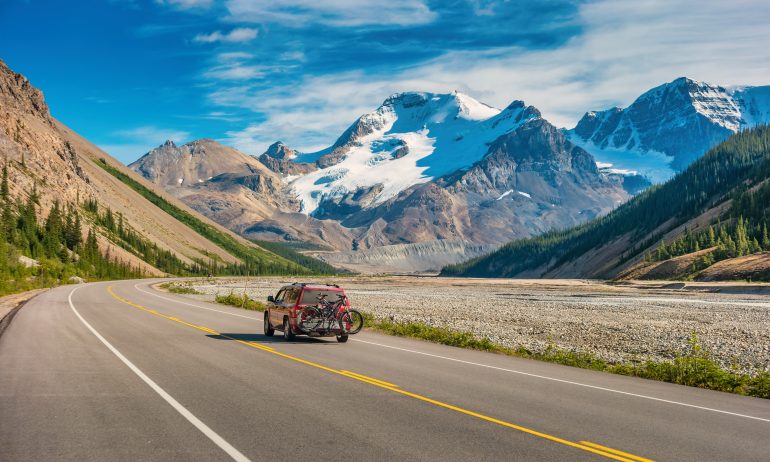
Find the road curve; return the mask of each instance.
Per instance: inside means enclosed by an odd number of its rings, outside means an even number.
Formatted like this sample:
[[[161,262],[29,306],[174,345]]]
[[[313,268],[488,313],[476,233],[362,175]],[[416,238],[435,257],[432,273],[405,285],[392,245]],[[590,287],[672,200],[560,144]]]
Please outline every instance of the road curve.
[[[261,314],[193,300],[151,289],[153,281],[141,280],[66,286],[46,292],[27,303],[0,339],[0,460],[298,460],[492,460],[541,461],[586,460],[767,461],[770,450],[770,401],[608,374],[364,332],[342,345],[333,340],[300,339],[290,342],[262,335]]]

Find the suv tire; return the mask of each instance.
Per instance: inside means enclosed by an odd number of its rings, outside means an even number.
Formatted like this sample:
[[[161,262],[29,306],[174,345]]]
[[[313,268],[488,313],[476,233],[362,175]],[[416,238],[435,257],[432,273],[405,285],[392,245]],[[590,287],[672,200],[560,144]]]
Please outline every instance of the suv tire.
[[[295,334],[292,332],[288,317],[284,317],[283,324],[283,338],[288,341],[292,340],[295,338]]]
[[[340,335],[336,336],[337,341],[340,343],[346,343],[348,340],[348,335],[346,334],[344,335]]]
[[[270,325],[269,316],[268,312],[265,312],[264,317],[264,335],[271,337],[273,336],[275,331],[274,330],[272,326]]]

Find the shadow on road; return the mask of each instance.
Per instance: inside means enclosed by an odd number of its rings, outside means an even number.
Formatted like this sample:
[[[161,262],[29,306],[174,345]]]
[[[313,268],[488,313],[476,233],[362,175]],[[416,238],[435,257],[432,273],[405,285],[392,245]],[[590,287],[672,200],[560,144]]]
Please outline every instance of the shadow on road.
[[[289,341],[284,340],[279,334],[273,337],[269,337],[262,334],[252,333],[223,333],[220,335],[214,335],[208,334],[206,337],[218,340],[237,340],[262,344],[270,344],[274,343],[285,344],[325,345],[334,345],[338,343],[333,337],[325,338],[309,337],[301,336]]]

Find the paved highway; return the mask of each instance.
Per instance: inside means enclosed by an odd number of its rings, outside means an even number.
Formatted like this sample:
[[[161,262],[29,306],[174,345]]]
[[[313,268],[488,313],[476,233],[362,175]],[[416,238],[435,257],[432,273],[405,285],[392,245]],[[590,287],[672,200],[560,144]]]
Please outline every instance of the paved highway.
[[[576,461],[585,460],[770,461],[770,401],[602,373],[363,332],[342,345],[331,339],[299,339],[291,342],[263,336],[261,314],[202,302],[151,289],[152,281],[142,280],[67,286],[48,291],[24,305],[0,339],[0,461],[35,460],[381,460],[455,460]]]

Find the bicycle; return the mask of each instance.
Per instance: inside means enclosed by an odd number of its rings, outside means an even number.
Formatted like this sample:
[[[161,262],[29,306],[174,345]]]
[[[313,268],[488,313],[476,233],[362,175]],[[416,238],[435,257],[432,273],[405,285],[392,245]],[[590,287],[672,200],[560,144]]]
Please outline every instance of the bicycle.
[[[341,332],[340,336],[352,335],[360,332],[363,327],[364,321],[363,315],[357,310],[350,308],[346,308],[347,304],[347,295],[338,295],[337,301],[333,302],[329,302],[326,298],[329,294],[323,294],[317,297],[318,304],[314,306],[307,306],[302,309],[298,315],[297,322],[299,329],[306,333],[322,331],[326,332],[337,330]]]

